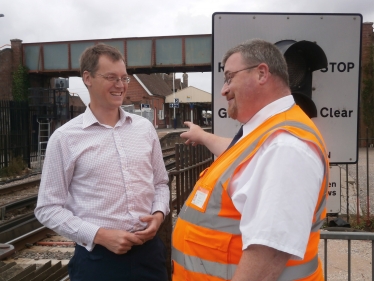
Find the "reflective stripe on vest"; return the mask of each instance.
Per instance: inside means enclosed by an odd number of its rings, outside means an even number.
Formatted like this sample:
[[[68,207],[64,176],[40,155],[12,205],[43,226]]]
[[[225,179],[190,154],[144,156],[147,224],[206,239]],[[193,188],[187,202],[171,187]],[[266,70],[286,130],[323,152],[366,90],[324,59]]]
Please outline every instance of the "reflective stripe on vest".
[[[221,278],[225,280],[227,279],[231,279],[237,267],[237,264],[229,264],[224,266],[223,267],[221,263],[209,261],[204,260],[194,256],[186,255],[174,248],[173,247],[172,259],[180,265],[187,269],[192,267],[196,273],[201,273]],[[315,256],[312,260],[307,263],[296,266],[286,267],[282,273],[276,281],[286,281],[295,280],[311,275],[317,269],[318,265],[318,256]]]
[[[194,225],[217,231],[229,233],[235,235],[240,235],[239,220],[226,217],[218,216],[221,209],[221,203],[223,189],[222,186],[230,179],[238,165],[242,163],[249,155],[256,153],[256,149],[258,145],[263,143],[273,132],[280,130],[288,132],[302,140],[313,143],[312,139],[304,139],[296,133],[292,132],[292,128],[300,129],[313,135],[317,140],[316,146],[322,156],[326,154],[323,143],[318,134],[311,128],[303,123],[295,121],[283,121],[275,125],[264,132],[254,141],[242,151],[238,157],[226,168],[216,181],[205,212],[201,212],[189,207],[185,203],[178,218]],[[172,259],[189,271],[193,272],[206,274],[227,280],[232,278],[236,268],[236,264],[224,264],[212,261],[204,260],[198,257],[185,254],[173,247],[172,248]],[[301,264],[286,267],[278,280],[294,280],[309,276],[318,269],[318,255],[311,260]],[[315,221],[311,228],[311,232],[318,232],[323,221],[322,217],[324,212],[326,201],[326,195],[315,208]],[[323,160],[325,174],[324,179],[323,194],[326,194],[328,187],[328,181],[326,177],[328,170],[327,162]],[[291,127],[291,129],[287,129],[286,127]]]
[[[201,273],[209,275],[218,277],[224,279],[224,280],[231,279],[237,267],[237,264],[228,264],[223,267],[221,263],[204,260],[200,258],[190,255],[186,255],[174,248],[173,247],[172,255],[172,259],[180,265],[187,269],[193,268],[193,271],[197,273]]]

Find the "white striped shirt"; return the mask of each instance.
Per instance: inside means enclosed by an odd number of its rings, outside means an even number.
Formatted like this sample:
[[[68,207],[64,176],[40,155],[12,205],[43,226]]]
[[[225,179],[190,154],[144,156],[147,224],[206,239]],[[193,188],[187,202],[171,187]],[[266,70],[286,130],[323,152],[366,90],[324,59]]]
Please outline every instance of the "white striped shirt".
[[[152,124],[145,118],[132,114],[127,113],[120,109],[120,119],[114,127],[99,123],[88,106],[85,112],[56,130],[52,135],[48,143],[42,174],[37,206],[35,210],[36,216],[41,223],[60,234],[71,239],[91,251],[94,246],[93,240],[99,228],[118,229],[132,232],[144,229],[146,224],[140,221],[139,217],[160,211],[167,215],[169,211],[169,198],[168,177],[163,160],[161,148],[157,134]]]

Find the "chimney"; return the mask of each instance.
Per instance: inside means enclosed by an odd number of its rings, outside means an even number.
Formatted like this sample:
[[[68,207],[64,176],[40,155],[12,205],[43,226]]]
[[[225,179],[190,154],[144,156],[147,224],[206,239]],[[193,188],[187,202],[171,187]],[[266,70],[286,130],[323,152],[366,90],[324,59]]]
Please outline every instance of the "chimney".
[[[22,62],[22,40],[18,39],[13,39],[9,41],[11,41],[12,59],[12,71],[14,72]]]
[[[188,86],[188,74],[187,73],[183,73],[182,78],[183,76],[183,88],[187,88]]]

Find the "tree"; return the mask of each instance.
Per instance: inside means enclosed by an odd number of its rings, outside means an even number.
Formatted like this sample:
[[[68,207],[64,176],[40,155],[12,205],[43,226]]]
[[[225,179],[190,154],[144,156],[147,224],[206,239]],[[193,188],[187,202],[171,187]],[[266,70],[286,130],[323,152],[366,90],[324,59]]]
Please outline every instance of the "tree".
[[[28,68],[20,64],[16,70],[13,74],[12,85],[12,90],[13,100],[16,101],[27,101],[28,99],[28,89],[30,86],[29,76],[28,72]]]

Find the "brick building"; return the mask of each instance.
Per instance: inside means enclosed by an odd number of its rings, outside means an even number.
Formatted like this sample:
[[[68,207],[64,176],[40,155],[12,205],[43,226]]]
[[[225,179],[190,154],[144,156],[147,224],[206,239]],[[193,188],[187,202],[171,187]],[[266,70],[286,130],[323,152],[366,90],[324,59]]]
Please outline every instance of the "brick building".
[[[140,109],[142,104],[147,104],[154,111],[154,125],[158,128],[165,128],[169,123],[169,118],[167,109],[165,107],[165,96],[172,94],[172,75],[162,74],[134,74],[131,79],[123,104],[125,105],[129,105],[133,104],[135,109]],[[188,75],[184,73],[182,82],[181,79],[175,79],[174,84],[176,90],[181,89],[187,85],[188,87]]]
[[[7,48],[0,51],[0,100],[13,100],[12,91],[12,74],[22,62],[22,41],[18,39],[11,39],[11,48]]]
[[[365,22],[362,26],[362,39],[361,62],[361,93],[363,89],[363,84],[362,82],[367,78],[365,74],[364,68],[368,63],[370,59],[370,52],[374,45],[374,41],[373,22]],[[361,109],[360,113],[359,136],[359,138],[363,139],[367,137],[367,132],[366,127],[367,127],[363,119],[363,112]],[[360,104],[362,104],[362,96],[361,94],[361,99]],[[374,136],[371,136],[371,138],[374,138]],[[358,143],[361,145],[364,143]]]

